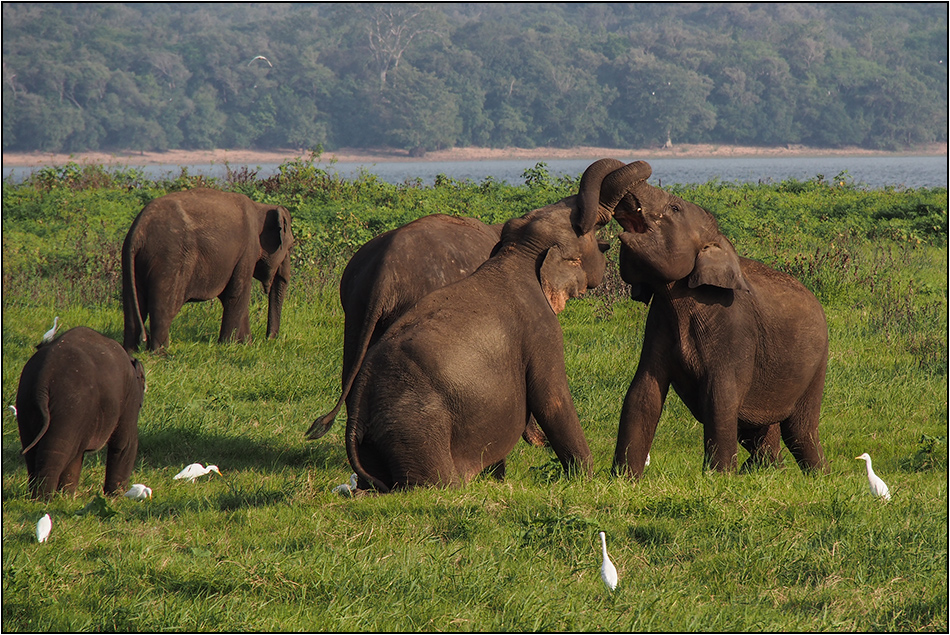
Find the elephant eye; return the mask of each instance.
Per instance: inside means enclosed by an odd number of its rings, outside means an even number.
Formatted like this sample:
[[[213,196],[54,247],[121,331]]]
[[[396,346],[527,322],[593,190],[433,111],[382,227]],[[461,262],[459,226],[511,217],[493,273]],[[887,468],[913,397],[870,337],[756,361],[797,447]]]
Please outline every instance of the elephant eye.
[[[670,209],[671,212],[678,212],[680,211],[680,207],[677,204],[673,203],[675,204],[671,204]]]

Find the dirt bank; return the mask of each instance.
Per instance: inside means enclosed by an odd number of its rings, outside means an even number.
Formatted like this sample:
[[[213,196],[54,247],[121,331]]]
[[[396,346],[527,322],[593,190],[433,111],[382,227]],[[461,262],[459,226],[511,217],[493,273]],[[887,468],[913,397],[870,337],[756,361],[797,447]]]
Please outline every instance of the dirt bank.
[[[325,152],[320,159],[324,162],[335,160],[341,162],[377,163],[399,161],[430,161],[434,162],[517,159],[547,160],[560,159],[595,159],[606,157],[647,159],[654,158],[715,158],[815,156],[947,156],[948,149],[946,142],[921,146],[899,152],[874,151],[859,148],[821,149],[795,145],[779,147],[754,147],[705,144],[683,144],[668,148],[655,148],[645,149],[578,147],[568,149],[556,148],[455,148],[430,152],[423,157],[410,157],[406,151],[389,149],[342,149]],[[226,162],[234,166],[279,163],[308,155],[307,151],[298,149],[285,149],[268,151],[252,150],[220,150],[207,151],[173,150],[162,152],[121,152],[113,153],[95,152],[71,154],[49,153],[2,153],[3,167],[59,166],[68,163],[114,165],[152,165],[157,164],[188,165]]]

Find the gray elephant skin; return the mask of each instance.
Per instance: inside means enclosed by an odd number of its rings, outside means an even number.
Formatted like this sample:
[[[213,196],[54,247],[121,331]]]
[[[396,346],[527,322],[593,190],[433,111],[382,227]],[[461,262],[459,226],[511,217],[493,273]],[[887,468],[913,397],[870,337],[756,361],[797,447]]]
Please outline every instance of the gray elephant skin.
[[[49,343],[42,344],[22,369],[16,400],[18,426],[28,473],[29,488],[32,498],[49,498],[56,490],[74,494],[77,489],[84,453],[97,451],[108,445],[104,489],[105,494],[117,493],[126,486],[133,469],[138,447],[138,419],[145,389],[144,367],[138,360],[131,358],[119,343],[89,328],[76,326]]]
[[[371,488],[383,493],[415,486],[456,486],[485,470],[503,479],[506,457],[533,416],[567,471],[591,474],[592,457],[572,401],[564,365],[563,338],[557,316],[568,299],[600,284],[604,274],[606,245],[595,238],[595,228],[611,220],[599,208],[582,214],[578,198],[602,196],[601,180],[623,164],[609,158],[592,164],[581,178],[580,193],[507,222],[491,258],[468,277],[427,294],[390,327],[377,344],[369,350],[350,393],[345,439],[348,458],[357,476],[359,490]]]
[[[196,188],[163,196],[148,203],[135,219],[124,241],[122,256],[124,328],[124,348],[135,351],[146,336],[149,351],[157,351],[168,346],[170,324],[186,302],[220,299],[223,309],[219,342],[250,340],[249,308],[253,279],[259,279],[268,298],[267,338],[277,337],[281,312],[291,273],[290,253],[293,243],[290,214],[285,207],[254,202],[245,195],[205,188]],[[144,331],[146,318],[149,322],[149,332]]]
[[[632,286],[632,297],[650,304],[639,364],[623,403],[613,464],[615,471],[641,477],[668,389],[671,385],[704,429],[704,466],[719,471],[735,470],[739,442],[751,453],[744,468],[778,463],[780,435],[803,471],[827,471],[827,464],[819,439],[818,428],[828,354],[828,329],[823,309],[815,296],[796,279],[753,260],[739,257],[734,247],[719,230],[715,218],[701,207],[646,183],[652,168],[641,160],[611,174],[613,197],[606,205],[625,231],[620,236],[620,276]]]
[[[368,350],[396,320],[425,295],[468,276],[487,260],[500,238],[501,226],[489,226],[476,219],[437,214],[423,217],[373,238],[357,250],[344,269],[340,284],[340,300],[345,313],[341,395],[331,411],[315,420],[305,436],[317,440],[328,432],[345,401]]]

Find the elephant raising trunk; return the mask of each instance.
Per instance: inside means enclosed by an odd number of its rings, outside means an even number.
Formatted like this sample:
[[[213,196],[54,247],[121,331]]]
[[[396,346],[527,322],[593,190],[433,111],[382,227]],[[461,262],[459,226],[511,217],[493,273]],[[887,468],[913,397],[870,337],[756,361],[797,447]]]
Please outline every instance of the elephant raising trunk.
[[[594,224],[603,225],[610,221],[618,205],[631,190],[646,181],[651,174],[651,167],[646,162],[638,161],[625,165],[616,159],[604,158],[589,166],[582,177],[579,188],[579,221],[575,225],[575,229],[586,232],[593,228]]]

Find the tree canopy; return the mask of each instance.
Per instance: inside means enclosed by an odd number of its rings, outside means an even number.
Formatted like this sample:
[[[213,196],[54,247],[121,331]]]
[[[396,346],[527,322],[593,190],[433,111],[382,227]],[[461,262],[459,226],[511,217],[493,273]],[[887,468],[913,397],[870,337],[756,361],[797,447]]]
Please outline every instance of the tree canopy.
[[[947,140],[947,3],[188,3],[10,3],[2,6],[2,146],[5,151],[163,150],[168,149],[397,147],[416,153],[453,146],[522,147],[591,145],[640,148],[677,142],[893,149]]]

